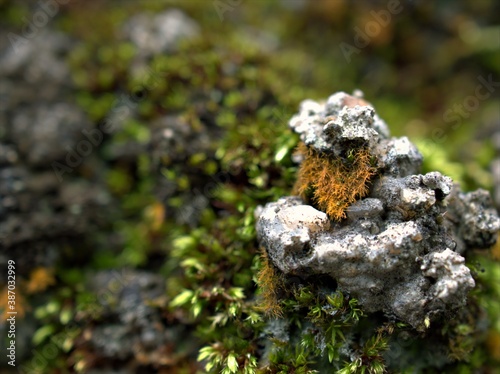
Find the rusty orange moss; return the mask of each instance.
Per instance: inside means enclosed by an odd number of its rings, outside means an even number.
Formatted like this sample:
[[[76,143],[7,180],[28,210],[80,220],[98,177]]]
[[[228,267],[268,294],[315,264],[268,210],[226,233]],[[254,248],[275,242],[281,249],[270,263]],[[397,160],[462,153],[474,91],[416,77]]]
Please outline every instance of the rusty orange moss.
[[[267,253],[263,248],[261,251],[261,257],[262,265],[257,277],[257,283],[262,291],[261,298],[262,296],[262,301],[258,308],[267,315],[276,318],[282,317],[283,313],[278,294],[283,285],[283,280],[281,276],[271,263]]]
[[[497,261],[499,261],[500,259],[500,234],[499,232],[496,243],[492,248],[491,251],[493,259]]]
[[[298,178],[294,188],[294,194],[298,194],[306,201],[311,200],[318,208],[326,213],[332,219],[339,221],[347,216],[345,212],[348,206],[368,193],[368,182],[377,170],[371,163],[371,156],[368,150],[364,148],[353,150],[346,160],[321,153],[301,142],[296,151],[304,157],[298,173]]]
[[[494,330],[490,330],[487,337],[486,344],[487,347],[490,354],[492,358],[498,361],[500,361],[500,334],[498,331]]]
[[[56,283],[52,269],[42,267],[38,267],[31,271],[29,281],[25,284],[26,294],[32,294],[45,291],[49,287]]]

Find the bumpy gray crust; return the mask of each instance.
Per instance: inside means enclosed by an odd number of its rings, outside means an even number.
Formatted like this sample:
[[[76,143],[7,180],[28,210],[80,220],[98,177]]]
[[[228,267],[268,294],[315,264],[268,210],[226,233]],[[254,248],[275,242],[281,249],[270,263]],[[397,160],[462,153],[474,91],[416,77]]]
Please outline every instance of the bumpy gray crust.
[[[292,117],[289,124],[292,129],[299,134],[301,139],[305,144],[313,147],[322,152],[331,152],[338,156],[340,156],[354,145],[367,145],[373,148],[380,139],[385,139],[390,135],[386,124],[375,113],[374,109],[363,99],[348,95],[343,92],[339,92],[329,97],[326,103],[320,103],[310,100],[306,100],[301,103],[299,113]]]
[[[419,175],[422,158],[415,146],[406,138],[390,138],[386,124],[376,116],[374,109],[362,99],[338,92],[329,98],[325,105],[308,100],[302,103],[299,114],[291,119],[290,126],[299,133],[304,142],[322,152],[329,152],[342,157],[350,147],[368,146],[378,163],[379,172],[372,184],[369,196],[351,205],[347,211],[347,219],[339,223],[331,222],[326,214],[305,203],[299,197],[289,196],[268,204],[258,211],[257,229],[258,237],[275,266],[287,274],[307,277],[317,274],[328,274],[337,281],[339,289],[356,297],[366,312],[382,311],[408,323],[419,329],[424,328],[426,320],[443,311],[464,306],[467,294],[476,285],[462,255],[468,248],[487,248],[493,244],[500,226],[500,222],[487,192],[480,190],[464,195],[450,178],[436,172]]]
[[[449,198],[450,203],[447,211],[448,221],[456,224],[450,225],[457,239],[457,245],[456,252],[463,253],[468,248],[488,248],[495,244],[499,228],[498,218],[490,194],[486,191],[481,189],[468,193],[463,193],[456,186],[453,190]]]

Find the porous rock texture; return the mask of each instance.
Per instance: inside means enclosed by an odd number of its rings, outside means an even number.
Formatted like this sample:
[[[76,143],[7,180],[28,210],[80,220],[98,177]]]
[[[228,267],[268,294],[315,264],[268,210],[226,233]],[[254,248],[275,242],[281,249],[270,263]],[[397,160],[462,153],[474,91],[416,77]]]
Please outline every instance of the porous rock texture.
[[[290,127],[300,135],[302,142],[320,152],[342,158],[358,147],[368,148],[376,163],[377,173],[372,179],[368,196],[353,203],[347,210],[346,219],[336,222],[297,196],[289,196],[268,204],[258,211],[257,230],[259,240],[275,266],[285,274],[304,277],[327,274],[336,280],[339,289],[357,298],[365,313],[382,311],[421,330],[436,315],[465,305],[468,292],[476,285],[463,256],[468,249],[488,248],[493,245],[500,227],[500,222],[488,192],[481,190],[464,194],[451,179],[437,172],[419,174],[422,157],[416,148],[406,137],[398,138],[390,137],[387,125],[377,116],[373,107],[363,99],[360,93],[353,96],[340,92],[333,95],[323,104],[308,99],[302,103],[298,114],[290,120]]]

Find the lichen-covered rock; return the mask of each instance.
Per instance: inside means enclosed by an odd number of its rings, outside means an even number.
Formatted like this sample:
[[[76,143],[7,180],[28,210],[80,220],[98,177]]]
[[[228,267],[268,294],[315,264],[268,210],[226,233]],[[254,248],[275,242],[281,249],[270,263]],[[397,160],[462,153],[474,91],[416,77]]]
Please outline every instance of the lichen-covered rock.
[[[289,196],[268,204],[258,212],[257,228],[258,236],[274,265],[286,274],[305,277],[327,274],[336,280],[339,289],[356,297],[366,312],[382,311],[421,329],[435,315],[464,305],[468,292],[476,285],[462,255],[467,249],[488,247],[492,245],[500,228],[500,222],[487,191],[480,190],[470,193],[462,193],[452,180],[438,172],[419,174],[422,158],[415,146],[406,138],[390,138],[385,123],[377,117],[373,108],[361,98],[338,93],[329,98],[325,105],[308,100],[301,105],[300,113],[292,118],[289,125],[299,133],[304,143],[318,151],[342,158],[358,147],[367,147],[377,163],[377,174],[372,180],[368,196],[353,203],[346,210],[347,219],[338,222],[330,221],[327,215],[299,197]]]
[[[380,138],[387,138],[389,134],[387,126],[375,113],[374,109],[363,99],[347,95],[341,92],[331,96],[326,103],[322,104],[309,100],[305,100],[301,104],[299,113],[290,119],[290,127],[300,135],[302,141],[307,145],[312,145],[317,151],[331,151],[339,155],[354,143],[363,144],[374,146]]]
[[[456,251],[462,253],[468,248],[487,248],[492,246],[496,241],[499,228],[497,213],[493,205],[492,199],[488,192],[484,190],[478,190],[473,192],[467,193],[460,192],[456,187],[452,192],[449,199],[450,203],[446,214],[449,219],[446,221],[453,223],[451,226],[455,233],[455,237],[457,240],[457,246]]]

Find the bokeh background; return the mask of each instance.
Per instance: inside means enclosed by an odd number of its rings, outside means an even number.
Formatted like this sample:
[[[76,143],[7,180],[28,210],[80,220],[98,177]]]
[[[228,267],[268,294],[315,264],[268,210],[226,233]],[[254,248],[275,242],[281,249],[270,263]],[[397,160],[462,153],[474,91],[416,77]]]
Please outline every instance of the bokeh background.
[[[254,207],[289,193],[297,171],[291,157],[298,140],[286,125],[303,99],[321,100],[338,91],[362,90],[395,136],[408,136],[424,154],[424,171],[438,170],[453,177],[466,190],[482,187],[491,191],[500,209],[500,3],[493,0],[455,1],[223,0],[145,1],[47,0],[39,2],[0,0],[0,262],[5,270],[8,259],[16,261],[17,364],[22,373],[86,373],[191,373],[204,368],[197,360],[200,347],[217,347],[226,361],[231,353],[241,368],[258,359],[263,344],[261,315],[255,310],[257,288],[254,279],[260,265],[254,227]],[[495,371],[500,358],[500,287],[500,268],[494,260],[500,253],[500,248],[473,261],[482,271],[481,305],[487,326],[481,333],[463,333],[469,364],[439,363],[437,371],[471,370]],[[1,291],[0,310],[7,306],[6,292]],[[8,326],[1,322],[2,345]],[[0,371],[10,371],[3,356]],[[225,343],[229,335],[238,339]]]

